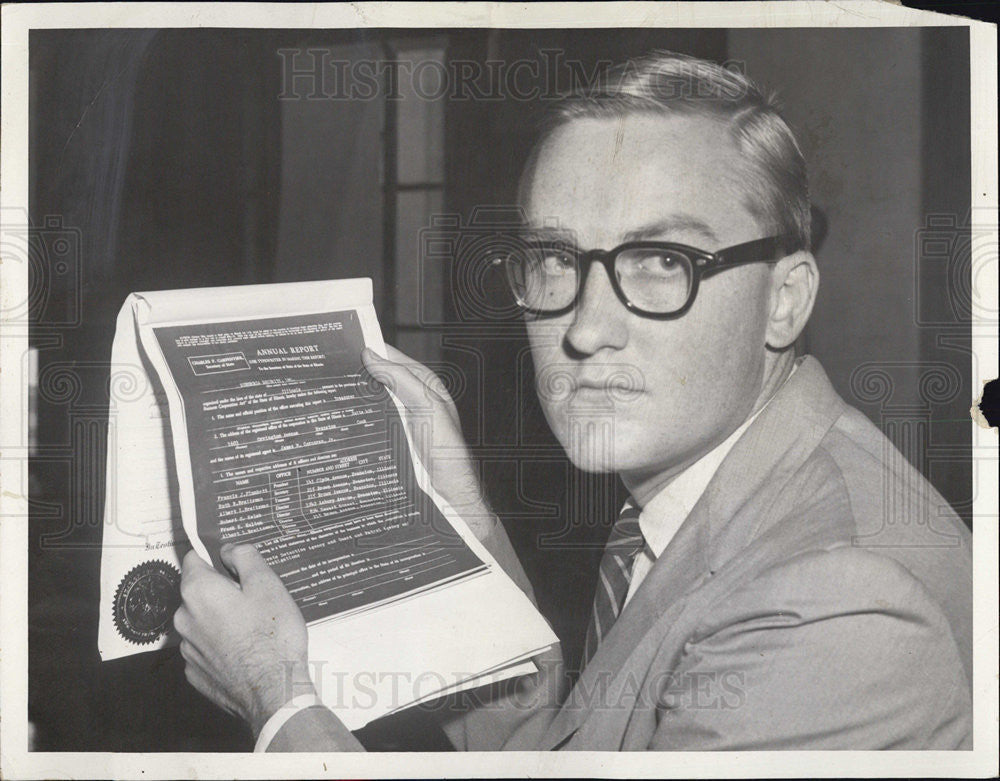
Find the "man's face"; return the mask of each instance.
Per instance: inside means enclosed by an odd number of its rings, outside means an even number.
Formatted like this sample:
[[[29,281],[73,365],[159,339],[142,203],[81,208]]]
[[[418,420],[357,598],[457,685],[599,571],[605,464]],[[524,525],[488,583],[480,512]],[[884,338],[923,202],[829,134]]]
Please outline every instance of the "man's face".
[[[643,481],[685,467],[727,437],[750,413],[760,391],[765,359],[765,329],[769,305],[769,266],[763,263],[737,267],[703,280],[691,310],[675,320],[653,320],[629,312],[616,296],[602,266],[593,263],[576,309],[558,317],[528,318],[527,328],[537,375],[539,396],[549,424],[574,463],[587,471],[614,471]],[[671,241],[713,251],[761,237],[767,233],[742,204],[741,160],[725,126],[707,117],[634,115],[624,119],[577,119],[556,130],[545,142],[525,191],[528,217],[536,229],[553,227],[582,249],[608,248],[637,239]]]

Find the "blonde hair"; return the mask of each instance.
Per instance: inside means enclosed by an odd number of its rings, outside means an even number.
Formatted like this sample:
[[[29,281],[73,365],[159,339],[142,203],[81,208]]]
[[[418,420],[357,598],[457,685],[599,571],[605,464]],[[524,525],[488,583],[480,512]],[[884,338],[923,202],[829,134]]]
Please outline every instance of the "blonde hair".
[[[728,124],[734,142],[747,161],[747,170],[744,174],[744,205],[770,232],[793,235],[800,249],[809,249],[811,224],[808,182],[805,161],[794,135],[782,115],[776,95],[761,88],[736,69],[686,55],[669,52],[655,52],[645,57],[628,61],[612,69],[595,85],[578,90],[559,99],[548,112],[521,179],[520,193],[524,202],[525,187],[533,172],[538,153],[545,140],[558,128],[580,118],[601,118],[620,119],[633,114],[700,115],[718,119]]]

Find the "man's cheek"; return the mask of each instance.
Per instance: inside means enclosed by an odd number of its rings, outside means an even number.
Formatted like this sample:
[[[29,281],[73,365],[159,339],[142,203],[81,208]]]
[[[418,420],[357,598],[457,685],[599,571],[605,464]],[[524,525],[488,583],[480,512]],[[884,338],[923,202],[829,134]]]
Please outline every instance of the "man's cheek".
[[[579,446],[580,423],[579,418],[574,419],[569,410],[568,405],[564,402],[545,397],[539,394],[544,415],[551,431],[564,449],[573,458],[573,448]]]
[[[569,434],[568,417],[565,404],[558,403],[554,401],[545,399],[539,396],[544,415],[550,428],[563,447],[567,449],[569,442]]]

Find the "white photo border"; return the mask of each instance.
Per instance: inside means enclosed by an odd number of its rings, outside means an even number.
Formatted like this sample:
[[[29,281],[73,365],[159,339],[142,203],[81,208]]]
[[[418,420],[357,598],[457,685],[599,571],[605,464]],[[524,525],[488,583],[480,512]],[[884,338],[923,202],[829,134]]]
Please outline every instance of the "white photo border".
[[[307,778],[524,776],[633,778],[648,777],[712,777],[988,776],[997,774],[998,732],[998,601],[997,474],[991,470],[976,470],[974,555],[974,747],[972,751],[873,752],[844,751],[617,753],[600,752],[410,753],[342,754],[252,754],[206,753],[133,754],[27,751],[27,626],[28,524],[4,521],[0,527],[0,571],[4,572],[0,608],[0,688],[0,766],[4,778],[102,777],[127,778]],[[449,27],[455,28],[718,27],[730,28],[964,26],[970,31],[972,134],[972,214],[979,220],[997,215],[997,42],[995,25],[867,0],[783,2],[443,3],[139,3],[21,4],[2,7],[2,163],[0,167],[0,200],[5,216],[20,208],[25,215],[25,231],[28,199],[28,40],[31,29],[202,27],[276,28]],[[0,345],[0,420],[4,427],[28,425],[19,364],[27,346],[27,331],[4,324]],[[973,322],[973,389],[998,376],[997,322]],[[0,477],[0,518],[27,518],[27,469],[11,469],[9,458]],[[0,265],[0,312],[11,302],[27,300],[27,264]],[[997,271],[995,262],[973,291],[973,312],[997,312]],[[997,430],[973,427],[973,453],[997,449]]]

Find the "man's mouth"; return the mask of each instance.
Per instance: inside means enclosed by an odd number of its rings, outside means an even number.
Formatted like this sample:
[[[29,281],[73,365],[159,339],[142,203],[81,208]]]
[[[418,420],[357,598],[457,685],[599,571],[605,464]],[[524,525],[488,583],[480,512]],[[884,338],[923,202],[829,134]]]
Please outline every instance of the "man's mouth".
[[[603,400],[606,405],[630,401],[645,392],[644,378],[637,369],[624,365],[620,367],[604,367],[605,371],[600,374],[592,373],[580,373],[572,367],[552,367],[545,371],[539,373],[537,385],[538,395],[544,400],[554,402],[579,400],[591,404],[598,403]]]
[[[636,382],[636,378],[630,375],[616,375],[611,377],[599,379],[588,378],[574,380],[571,396],[591,401],[600,398],[606,399],[609,403],[633,400],[644,392],[642,385]]]

